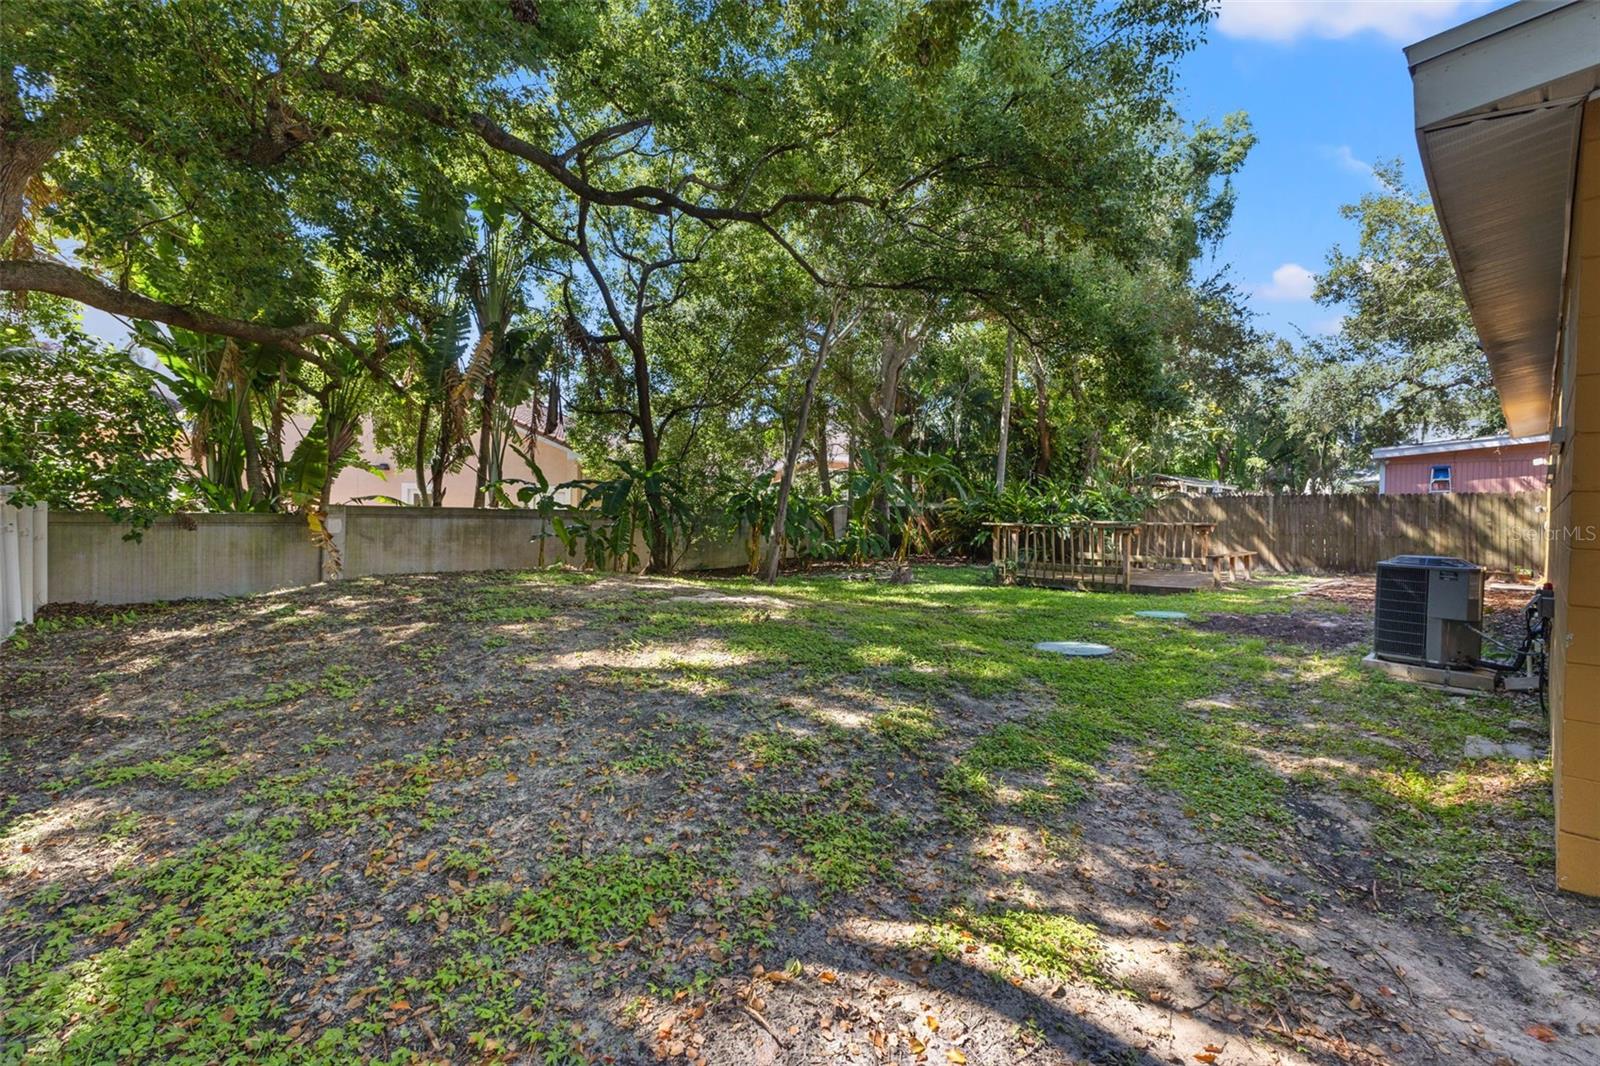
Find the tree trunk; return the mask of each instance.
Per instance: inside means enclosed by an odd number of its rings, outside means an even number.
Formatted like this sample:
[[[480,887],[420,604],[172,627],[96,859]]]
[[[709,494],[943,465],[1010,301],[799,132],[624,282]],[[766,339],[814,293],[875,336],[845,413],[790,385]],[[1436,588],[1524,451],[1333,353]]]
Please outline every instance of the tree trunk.
[[[285,399],[288,389],[286,364],[280,363],[277,388],[274,394],[269,423],[269,446],[270,474],[268,478],[268,488],[270,495],[274,498],[281,492],[283,460],[283,436]]]
[[[660,455],[660,445],[653,419],[650,381],[647,360],[642,338],[632,337],[628,341],[633,363],[636,400],[638,406],[641,443],[645,471],[654,471]],[[665,501],[657,491],[647,489],[645,493],[649,514],[649,528],[647,532],[650,560],[645,569],[646,574],[671,572],[671,536],[665,512]]]
[[[29,184],[42,173],[45,166],[60,149],[74,139],[82,127],[82,122],[73,118],[51,120],[52,116],[31,120],[25,117],[16,80],[9,66],[0,79],[4,95],[0,97],[0,245],[5,244],[22,222],[23,202]]]
[[[827,408],[825,404],[818,409],[817,435],[812,445],[817,466],[819,487],[823,497],[830,497],[832,493],[832,478],[830,466],[830,452],[828,436],[828,425]]]
[[[429,502],[426,463],[426,443],[431,411],[430,403],[423,401],[415,447],[414,462],[418,493],[418,501],[421,506],[428,506]]]
[[[1042,356],[1035,351],[1035,386],[1036,428],[1038,444],[1035,466],[1035,473],[1042,477],[1048,477],[1053,458],[1053,450],[1050,427],[1048,419],[1048,391]]]
[[[249,406],[248,387],[244,387],[237,398],[237,424],[244,453],[246,490],[252,507],[265,499],[265,489],[261,461],[259,441],[257,440]]]
[[[850,418],[847,427],[847,441],[845,483],[845,501],[847,527],[854,504],[855,475],[857,468],[857,446],[856,413],[852,405],[849,411]]]
[[[838,317],[838,307],[836,301],[830,311],[829,320],[817,345],[817,350],[803,392],[794,429],[790,439],[781,478],[770,550],[764,573],[764,581],[770,585],[776,582],[783,551],[784,533],[794,474],[802,444],[806,437],[806,425],[822,368],[831,345]]]
[[[891,522],[891,503],[886,481],[893,448],[898,400],[898,383],[900,370],[903,365],[897,358],[897,351],[893,344],[893,334],[885,335],[880,370],[878,474],[879,481],[876,519],[879,535],[888,539]]]
[[[447,399],[440,409],[439,439],[436,444],[431,467],[430,505],[435,508],[442,507],[445,493],[443,484],[449,457],[448,452],[455,435],[455,429],[450,403]]]
[[[1090,432],[1084,453],[1082,475],[1086,482],[1094,476],[1100,461],[1102,438],[1102,430],[1097,427]]]
[[[560,425],[561,413],[561,396],[559,374],[557,369],[552,365],[550,379],[550,386],[546,406],[544,431],[546,435],[553,436]]]
[[[1008,447],[1015,361],[1015,330],[1008,327],[1007,334],[1005,367],[1000,418],[998,453],[996,471],[996,492],[1003,492],[1006,480]]]
[[[486,488],[489,477],[491,438],[496,399],[496,377],[491,372],[485,378],[480,409],[480,429],[477,450],[477,467],[474,492],[473,508],[482,508],[485,503]]]
[[[897,425],[899,380],[904,369],[920,346],[924,322],[911,323],[898,318],[886,329],[882,344],[878,401],[880,448],[878,477],[883,483],[893,452]],[[888,538],[891,524],[891,503],[886,486],[880,486],[877,513],[878,533]]]

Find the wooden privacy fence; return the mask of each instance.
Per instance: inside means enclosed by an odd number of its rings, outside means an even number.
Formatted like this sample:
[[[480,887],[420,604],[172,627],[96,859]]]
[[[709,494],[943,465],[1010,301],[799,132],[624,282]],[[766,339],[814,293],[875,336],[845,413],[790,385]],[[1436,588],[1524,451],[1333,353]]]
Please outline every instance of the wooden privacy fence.
[[[1157,502],[1146,513],[1146,520],[1214,523],[1213,545],[1257,553],[1258,564],[1280,571],[1371,573],[1377,562],[1403,553],[1459,556],[1498,572],[1541,574],[1545,564],[1545,493],[1529,492],[1512,494],[1290,495],[1247,495],[1224,497],[1171,497]]]

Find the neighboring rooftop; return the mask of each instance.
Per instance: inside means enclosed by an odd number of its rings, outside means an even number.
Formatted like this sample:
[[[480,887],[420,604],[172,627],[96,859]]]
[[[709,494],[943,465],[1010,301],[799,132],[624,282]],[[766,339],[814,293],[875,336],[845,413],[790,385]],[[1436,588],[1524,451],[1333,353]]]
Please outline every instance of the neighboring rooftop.
[[[1168,474],[1155,474],[1149,479],[1152,486],[1175,488],[1189,493],[1220,494],[1230,494],[1238,491],[1236,486],[1216,480]]]
[[[1456,452],[1486,450],[1528,445],[1546,444],[1549,440],[1548,432],[1524,436],[1499,435],[1495,436],[1417,442],[1374,449],[1371,456],[1376,460],[1409,456]]]

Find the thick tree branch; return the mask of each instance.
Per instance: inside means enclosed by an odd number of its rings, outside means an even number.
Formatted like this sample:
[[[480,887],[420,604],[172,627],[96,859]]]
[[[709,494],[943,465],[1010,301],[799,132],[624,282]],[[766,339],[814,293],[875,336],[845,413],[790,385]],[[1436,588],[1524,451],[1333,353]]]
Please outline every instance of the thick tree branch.
[[[470,111],[458,115],[425,98],[367,80],[351,78],[319,67],[305,71],[311,86],[345,99],[411,115],[439,128],[474,134],[489,146],[535,165],[580,199],[604,206],[627,207],[665,216],[676,212],[707,222],[764,222],[791,206],[876,206],[873,198],[847,193],[789,193],[762,207],[719,206],[687,199],[670,189],[645,183],[612,190],[593,184],[567,165],[571,151],[557,155],[517,136],[483,112]],[[602,130],[579,144],[595,139],[606,140],[649,124],[643,119]]]
[[[647,119],[634,119],[603,128],[577,141],[556,158],[564,164],[609,141],[649,127],[652,123]]]
[[[41,261],[0,260],[0,291],[46,292],[114,314],[162,323],[190,331],[290,349],[319,366],[326,364],[303,348],[304,341],[320,336],[330,337],[355,352],[356,346],[331,325],[317,321],[289,326],[276,326],[230,318],[194,308],[163,302],[129,291],[115,288],[83,272],[60,264]]]

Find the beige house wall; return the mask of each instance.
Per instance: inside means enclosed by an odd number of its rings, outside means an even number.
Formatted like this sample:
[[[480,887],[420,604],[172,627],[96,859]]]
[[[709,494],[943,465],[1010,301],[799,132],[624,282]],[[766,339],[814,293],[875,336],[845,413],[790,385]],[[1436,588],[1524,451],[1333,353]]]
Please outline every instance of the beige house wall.
[[[414,456],[389,455],[377,446],[370,420],[364,420],[357,452],[366,463],[378,468],[377,472],[359,467],[346,467],[335,479],[329,502],[335,505],[385,503],[376,497],[387,497],[405,503],[413,502],[418,486]],[[582,477],[578,455],[563,442],[541,434],[533,434],[533,446],[529,453],[552,487]],[[443,505],[454,507],[472,507],[477,466],[475,453],[457,470],[444,475]],[[506,479],[534,480],[533,469],[518,453],[507,447],[500,475]],[[310,424],[309,420],[291,419],[285,426],[283,444],[284,455],[291,454]],[[557,494],[559,504],[576,505],[576,490],[565,490]],[[532,413],[525,408],[514,413],[525,423],[532,419]]]
[[[385,454],[375,445],[370,424],[364,424],[359,450],[366,462],[374,465],[387,464],[388,469],[378,473],[357,467],[346,468],[336,477],[330,503],[339,504],[379,502],[372,497],[385,496],[409,503],[418,488],[414,459]],[[530,454],[552,487],[582,477],[577,454],[564,443],[542,435],[536,435]],[[475,454],[458,470],[445,474],[443,505],[455,507],[471,507],[473,500],[477,464]],[[502,478],[534,481],[532,469],[518,454],[508,448],[502,466]],[[572,489],[557,495],[562,504],[574,503]],[[293,446],[286,440],[285,451]]]
[[[1600,539],[1600,393],[1600,102],[1592,100],[1586,105],[1578,158],[1561,348],[1557,367],[1553,419],[1547,574],[1556,591],[1555,637],[1550,655],[1551,725],[1555,783],[1558,886],[1570,891],[1600,896]]]

